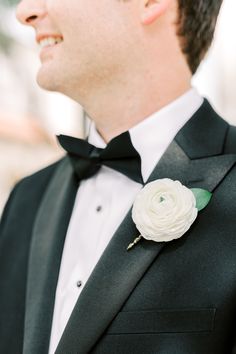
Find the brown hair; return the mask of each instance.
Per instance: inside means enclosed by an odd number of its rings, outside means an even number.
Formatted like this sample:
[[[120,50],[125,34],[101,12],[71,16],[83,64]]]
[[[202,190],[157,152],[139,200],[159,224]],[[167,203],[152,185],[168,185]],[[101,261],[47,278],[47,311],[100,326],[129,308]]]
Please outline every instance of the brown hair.
[[[214,34],[215,27],[220,8],[223,0],[178,0],[179,11],[178,26],[178,34],[180,37],[180,42],[182,50],[186,57],[187,61],[192,73],[195,73],[201,61],[202,60],[211,44]]]

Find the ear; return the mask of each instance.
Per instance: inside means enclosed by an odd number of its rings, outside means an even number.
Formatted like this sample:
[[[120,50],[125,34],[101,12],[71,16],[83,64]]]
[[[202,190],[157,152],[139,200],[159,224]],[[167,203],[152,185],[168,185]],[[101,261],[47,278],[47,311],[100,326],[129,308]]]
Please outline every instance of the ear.
[[[166,12],[170,5],[171,0],[141,0],[141,8],[140,13],[141,23],[144,25],[148,25],[154,22],[159,18]]]

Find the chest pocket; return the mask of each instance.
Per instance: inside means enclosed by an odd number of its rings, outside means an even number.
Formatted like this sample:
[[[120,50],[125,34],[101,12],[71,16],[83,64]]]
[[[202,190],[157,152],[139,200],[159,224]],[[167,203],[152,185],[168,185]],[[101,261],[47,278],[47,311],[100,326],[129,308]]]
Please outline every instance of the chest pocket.
[[[167,333],[200,332],[209,332],[213,330],[216,310],[215,308],[202,308],[198,309],[189,309],[171,310],[143,311],[134,311],[120,312],[109,327],[107,333],[110,334],[122,334]]]

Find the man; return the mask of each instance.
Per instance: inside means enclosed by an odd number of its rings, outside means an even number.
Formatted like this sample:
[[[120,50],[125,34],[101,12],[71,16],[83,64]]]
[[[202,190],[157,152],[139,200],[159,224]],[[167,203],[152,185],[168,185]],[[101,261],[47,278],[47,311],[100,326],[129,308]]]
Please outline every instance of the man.
[[[236,142],[236,130],[219,117],[191,86],[191,79],[211,42],[221,1],[147,0],[102,0],[96,1],[80,0],[21,0],[16,13],[19,20],[35,29],[37,41],[41,44],[41,65],[37,78],[39,85],[45,89],[63,93],[81,103],[93,122],[87,142],[63,136],[58,139],[68,153],[64,159],[20,182],[12,192],[3,215],[0,232],[1,320],[0,352],[10,354],[82,354],[86,353],[211,354],[236,354],[235,333],[236,309]],[[199,187],[212,193],[211,200],[192,225],[179,239],[168,242],[156,242],[142,239],[128,252],[127,247],[139,234],[132,219],[130,208],[145,183],[166,178],[179,181],[188,188]],[[161,196],[159,201],[165,208],[166,200]]]

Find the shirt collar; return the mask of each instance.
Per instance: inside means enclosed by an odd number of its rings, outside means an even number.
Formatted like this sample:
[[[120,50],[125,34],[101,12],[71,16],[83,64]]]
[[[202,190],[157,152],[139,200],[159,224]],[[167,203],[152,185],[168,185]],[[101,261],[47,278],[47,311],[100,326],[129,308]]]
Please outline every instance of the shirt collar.
[[[133,145],[138,152],[141,158],[141,165],[143,180],[146,181],[162,155],[177,133],[199,108],[203,102],[203,99],[194,87],[184,94],[160,110],[154,113],[130,129],[129,131]],[[106,143],[96,129],[94,122],[92,122],[90,128],[88,139],[88,142],[98,147],[102,148],[106,148]]]

